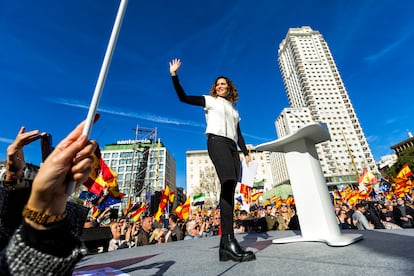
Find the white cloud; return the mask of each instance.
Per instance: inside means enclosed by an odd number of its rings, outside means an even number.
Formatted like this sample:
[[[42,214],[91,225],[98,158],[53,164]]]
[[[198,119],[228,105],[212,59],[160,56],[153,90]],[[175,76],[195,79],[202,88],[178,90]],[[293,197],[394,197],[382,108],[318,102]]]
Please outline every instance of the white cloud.
[[[0,143],[4,143],[9,144],[13,143],[14,140],[12,139],[1,137],[0,138]]]
[[[386,46],[381,50],[380,51],[365,58],[367,61],[374,62],[379,59],[398,48],[401,45],[412,36],[410,32],[403,37],[401,39],[397,40],[393,43]]]
[[[100,113],[105,113],[114,115],[119,116],[134,118],[145,120],[158,123],[174,125],[183,125],[197,127],[205,127],[205,125],[201,123],[190,121],[181,120],[169,117],[160,116],[155,114],[147,113],[139,113],[118,108],[112,108],[110,109],[103,106],[97,108]],[[89,109],[89,106],[83,103],[81,103],[71,99],[56,98],[48,100],[52,102],[58,104],[84,109]]]

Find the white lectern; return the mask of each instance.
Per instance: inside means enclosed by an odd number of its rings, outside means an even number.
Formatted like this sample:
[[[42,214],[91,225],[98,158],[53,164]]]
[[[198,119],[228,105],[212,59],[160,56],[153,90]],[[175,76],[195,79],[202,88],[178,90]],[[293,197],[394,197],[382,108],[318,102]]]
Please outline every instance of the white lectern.
[[[277,239],[273,240],[273,243],[285,243],[307,241],[325,242],[331,246],[345,246],[355,242],[363,238],[363,234],[342,234],[338,226],[333,207],[326,184],[316,150],[314,145],[331,139],[326,123],[315,122],[307,125],[293,133],[280,139],[256,146],[256,150],[261,151],[281,152],[285,154],[286,163],[294,197],[299,221],[301,229],[301,236],[297,236]]]

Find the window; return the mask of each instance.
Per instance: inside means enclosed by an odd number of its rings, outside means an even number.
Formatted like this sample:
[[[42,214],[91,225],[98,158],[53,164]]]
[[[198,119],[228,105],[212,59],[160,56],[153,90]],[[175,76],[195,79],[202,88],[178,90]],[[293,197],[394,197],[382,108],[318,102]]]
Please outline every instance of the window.
[[[132,156],[132,152],[122,152],[120,155],[121,158],[131,158]]]

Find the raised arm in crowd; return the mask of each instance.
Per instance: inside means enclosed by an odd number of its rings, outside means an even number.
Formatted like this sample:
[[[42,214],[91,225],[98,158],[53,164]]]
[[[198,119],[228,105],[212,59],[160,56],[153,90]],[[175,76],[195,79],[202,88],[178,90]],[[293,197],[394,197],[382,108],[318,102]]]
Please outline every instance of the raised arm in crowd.
[[[23,177],[23,170],[25,166],[23,151],[24,146],[38,139],[44,134],[36,130],[25,133],[24,127],[20,130],[15,140],[7,150],[7,161],[5,178],[1,180],[0,195],[0,237],[2,248],[0,255],[0,275],[71,275],[75,265],[84,255],[85,251],[80,240],[80,235],[89,209],[68,201],[67,186],[75,180],[77,188],[86,180],[91,171],[92,154],[97,146],[96,141],[89,141],[86,136],[82,134],[84,122],[76,127],[71,133],[58,144],[41,166],[31,186],[26,184]]]

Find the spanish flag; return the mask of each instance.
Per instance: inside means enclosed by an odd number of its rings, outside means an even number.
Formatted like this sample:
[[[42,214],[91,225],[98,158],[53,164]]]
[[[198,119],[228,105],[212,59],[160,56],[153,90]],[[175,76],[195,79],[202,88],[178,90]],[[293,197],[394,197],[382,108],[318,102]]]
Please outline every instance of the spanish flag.
[[[190,210],[190,205],[191,207],[190,201],[190,197],[187,197],[187,199],[185,203],[178,206],[177,207],[175,211],[175,212],[179,218],[184,220],[188,219]]]
[[[358,183],[359,185],[366,184],[370,184],[379,182],[379,180],[377,179],[373,173],[366,168],[364,168],[363,173],[360,177],[359,176]]]
[[[169,196],[169,203],[174,203],[175,191],[170,191]]]
[[[134,212],[131,214],[131,218],[132,218],[134,222],[137,222],[146,209],[146,207],[145,203],[142,203],[140,207]]]
[[[128,199],[128,201],[127,205],[124,210],[123,213],[125,217],[129,212],[132,206],[132,196],[130,195]]]
[[[275,207],[278,209],[283,202],[282,198],[281,197],[277,197],[276,201],[275,202]]]
[[[117,176],[115,172],[110,168],[106,164],[102,158],[99,148],[97,148],[93,155],[92,171],[88,178],[84,184],[85,187],[91,192],[99,196],[103,195],[106,189],[110,196],[114,198],[122,198],[126,195],[120,193],[117,182]]]
[[[412,172],[410,168],[409,168],[407,164],[404,164],[402,168],[398,174],[397,174],[396,178],[403,179],[408,179],[411,175],[412,177]]]
[[[263,195],[263,192],[257,192],[253,194],[252,195],[252,202],[254,202],[258,201],[259,197]]]
[[[167,184],[165,189],[161,191],[161,200],[158,209],[157,213],[154,216],[154,217],[158,222],[161,216],[165,211],[166,207],[169,202],[169,188]]]
[[[290,205],[294,205],[295,203],[293,195],[289,195],[286,200],[286,205],[287,203],[290,207]]]

